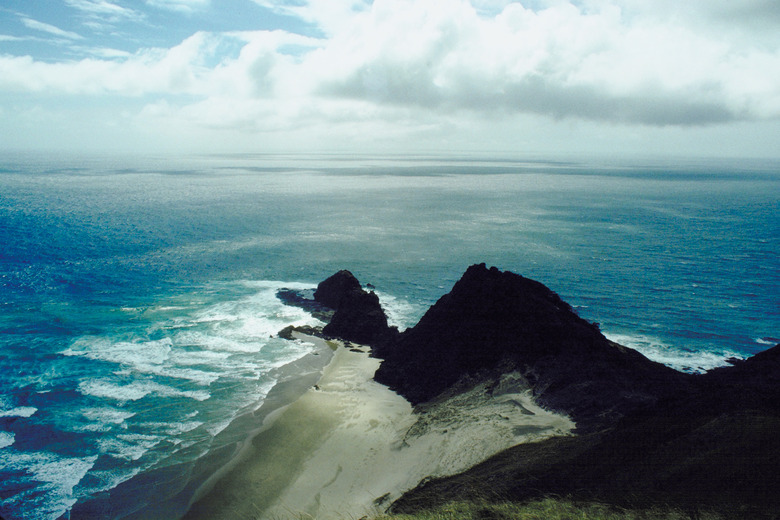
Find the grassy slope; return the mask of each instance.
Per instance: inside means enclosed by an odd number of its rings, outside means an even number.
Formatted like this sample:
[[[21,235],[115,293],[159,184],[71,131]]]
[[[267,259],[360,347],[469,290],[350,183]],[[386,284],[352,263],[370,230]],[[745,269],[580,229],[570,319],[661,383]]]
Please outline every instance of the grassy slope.
[[[545,520],[686,520],[692,517],[691,512],[673,509],[626,509],[595,502],[579,503],[571,500],[547,498],[523,503],[500,502],[492,503],[483,501],[463,502],[453,502],[433,509],[411,514],[401,514],[379,518],[379,520]],[[697,520],[727,520],[715,513],[697,513]]]

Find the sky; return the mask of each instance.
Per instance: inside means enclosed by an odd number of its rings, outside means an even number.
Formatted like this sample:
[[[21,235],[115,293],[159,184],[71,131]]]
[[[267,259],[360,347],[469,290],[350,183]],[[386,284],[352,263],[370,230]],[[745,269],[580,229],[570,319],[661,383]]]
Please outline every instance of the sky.
[[[0,1],[0,151],[27,151],[219,153],[322,152],[373,153],[396,152],[646,155],[780,158],[780,2],[774,0],[17,0]]]

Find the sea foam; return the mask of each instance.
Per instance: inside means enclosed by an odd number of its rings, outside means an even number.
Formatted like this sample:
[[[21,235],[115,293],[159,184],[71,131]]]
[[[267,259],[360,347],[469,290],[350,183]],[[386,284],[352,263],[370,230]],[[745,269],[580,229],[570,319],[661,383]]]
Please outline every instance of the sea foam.
[[[15,434],[11,432],[0,431],[0,449],[2,449],[13,445],[15,441]]]
[[[659,339],[648,335],[636,335],[604,332],[605,336],[610,340],[638,351],[651,360],[661,363],[682,372],[697,373],[702,373],[718,367],[729,365],[728,359],[743,359],[744,355],[731,351],[702,351],[696,352],[683,350],[665,343]]]
[[[12,510],[29,510],[29,504],[35,504],[34,512],[19,517],[52,520],[59,518],[71,508],[77,499],[74,489],[95,464],[98,456],[92,456],[80,458],[59,456],[50,452],[18,452],[11,447],[3,450],[3,463],[6,470],[17,471],[22,470],[30,474],[33,480],[40,483],[37,489],[31,489],[5,500],[3,505]]]
[[[37,408],[33,407],[25,406],[20,407],[16,407],[11,409],[4,410],[0,410],[0,417],[15,417],[28,418],[34,415],[38,410]]]

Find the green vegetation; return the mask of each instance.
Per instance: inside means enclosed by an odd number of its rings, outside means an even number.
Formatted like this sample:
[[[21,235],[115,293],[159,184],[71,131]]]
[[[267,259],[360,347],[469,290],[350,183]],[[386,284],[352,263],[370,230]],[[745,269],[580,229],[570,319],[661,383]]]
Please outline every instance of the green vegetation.
[[[566,499],[547,498],[524,503],[514,503],[508,502],[498,503],[476,502],[453,502],[433,509],[410,514],[386,515],[377,520],[691,520],[721,520],[725,517],[712,513],[704,513],[697,511],[688,512],[680,510],[655,508],[648,510],[619,508],[614,506],[592,502],[577,502]]]

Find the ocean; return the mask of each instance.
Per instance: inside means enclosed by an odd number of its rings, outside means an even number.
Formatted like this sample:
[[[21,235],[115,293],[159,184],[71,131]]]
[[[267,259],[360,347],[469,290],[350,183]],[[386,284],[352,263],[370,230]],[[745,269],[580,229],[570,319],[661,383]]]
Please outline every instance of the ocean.
[[[418,155],[407,156],[275,155],[131,156],[5,155],[0,158],[0,511],[4,519],[77,519],[176,518],[211,471],[235,458],[238,445],[263,422],[258,410],[281,384],[303,380],[314,345],[275,336],[285,325],[319,324],[303,310],[284,305],[275,295],[283,287],[306,290],[340,269],[348,269],[376,290],[394,325],[409,327],[475,263],[486,263],[542,281],[611,338],[682,371],[699,372],[760,352],[780,341],[780,218],[780,162],[725,160],[619,160]]]

